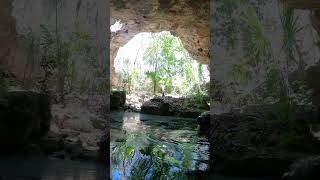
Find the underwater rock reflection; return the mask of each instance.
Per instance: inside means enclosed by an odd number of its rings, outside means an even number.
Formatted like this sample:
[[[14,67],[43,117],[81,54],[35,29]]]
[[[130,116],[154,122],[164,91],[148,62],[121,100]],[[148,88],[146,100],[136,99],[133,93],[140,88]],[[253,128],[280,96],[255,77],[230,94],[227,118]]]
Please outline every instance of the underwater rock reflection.
[[[111,133],[111,172],[112,179],[170,179],[187,179],[186,173],[190,171],[201,171],[207,169],[208,151],[208,143],[206,138],[198,136],[197,131],[197,124],[195,119],[168,117],[141,114],[136,113],[119,112],[111,114],[111,124],[112,128]]]

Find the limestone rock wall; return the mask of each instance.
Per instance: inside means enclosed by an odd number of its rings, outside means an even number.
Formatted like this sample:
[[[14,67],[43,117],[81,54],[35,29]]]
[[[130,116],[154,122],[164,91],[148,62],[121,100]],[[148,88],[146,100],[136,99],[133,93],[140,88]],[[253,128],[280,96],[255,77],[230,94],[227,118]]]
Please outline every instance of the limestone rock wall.
[[[12,15],[12,0],[4,0],[0,2],[0,56],[0,68],[3,70],[11,69],[15,72],[19,71],[21,68],[17,62],[17,58],[21,58],[21,54],[22,52],[20,48],[19,50],[16,28],[16,20]]]
[[[89,34],[91,41],[91,46],[94,46],[96,50],[98,65],[106,68],[105,79],[108,79],[109,62],[108,57],[109,21],[109,16],[108,1],[98,0],[100,1],[80,0],[71,1],[63,0],[5,0],[1,2],[1,23],[4,23],[5,27],[1,27],[1,45],[5,45],[5,47],[1,49],[1,57],[6,53],[8,54],[8,47],[12,47],[10,51],[13,51],[10,56],[6,55],[6,59],[1,58],[1,62],[3,64],[13,72],[17,78],[21,80],[33,73],[38,73],[40,58],[37,53],[40,47],[40,39],[43,34],[40,25],[44,25],[50,32],[55,32],[57,28],[62,41],[67,40],[72,32],[79,30]],[[28,42],[25,41],[31,36],[34,38],[34,50],[31,52]],[[88,66],[84,63],[79,63],[77,67],[80,72],[88,69]]]
[[[118,21],[122,24],[121,30],[111,34],[110,64],[111,68],[111,81],[113,86],[118,84],[115,74],[113,63],[119,48],[124,45],[135,35],[141,32],[155,32],[168,31],[180,38],[184,46],[194,58],[196,60],[204,64],[209,64],[210,60],[210,56],[209,51],[210,47],[209,34],[210,30],[209,17],[209,0],[203,0],[195,2],[188,0],[181,0],[177,1],[169,0],[156,0],[144,1],[140,0],[136,1],[130,0],[123,0],[119,1],[113,1],[111,8],[111,25]]]
[[[211,29],[212,59],[211,68],[211,90],[212,94],[211,105],[212,113],[217,113],[226,112],[233,108],[237,108],[250,103],[267,103],[262,101],[246,100],[241,102],[237,101],[240,97],[253,93],[253,89],[259,89],[259,83],[264,81],[266,73],[266,66],[261,66],[258,71],[254,73],[251,81],[245,85],[238,85],[231,76],[235,64],[239,64],[245,60],[247,55],[250,38],[252,29],[243,29],[244,22],[240,17],[241,13],[247,10],[249,6],[255,7],[263,33],[270,44],[270,51],[274,59],[280,63],[284,63],[286,58],[286,54],[283,46],[284,34],[281,20],[281,16],[283,12],[283,4],[279,1],[275,0],[259,1],[254,1],[250,0],[244,1],[234,1],[234,6],[229,6],[218,0],[211,1],[211,24],[214,24]],[[295,18],[298,18],[297,25],[301,30],[296,33],[297,46],[300,51],[301,58],[305,69],[315,64],[319,61],[320,53],[319,47],[316,45],[319,40],[319,36],[312,25],[310,16],[312,11],[306,10],[294,10]],[[293,62],[289,69],[290,73],[296,70],[298,65]],[[225,95],[218,97],[217,91],[221,92]],[[217,90],[218,85],[223,88]],[[248,64],[243,67],[250,67]],[[271,61],[270,57],[267,61]],[[227,6],[231,9],[226,9]]]

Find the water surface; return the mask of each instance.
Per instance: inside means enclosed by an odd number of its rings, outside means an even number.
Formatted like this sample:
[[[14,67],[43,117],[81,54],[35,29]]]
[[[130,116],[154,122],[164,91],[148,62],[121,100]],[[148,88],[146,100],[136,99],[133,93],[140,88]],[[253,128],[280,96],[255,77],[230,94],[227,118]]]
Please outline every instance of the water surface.
[[[118,180],[127,179],[169,179],[181,179],[187,172],[194,171],[205,171],[208,167],[208,163],[209,157],[208,152],[209,144],[206,137],[199,136],[197,130],[197,123],[196,119],[161,116],[150,115],[130,112],[115,112],[111,114],[111,173],[112,179]]]
[[[10,158],[0,158],[0,180],[107,180],[107,174],[106,167],[96,163],[90,162],[84,162],[65,160],[34,159]]]
[[[221,176],[209,176],[205,173],[208,168],[209,153],[209,147],[208,138],[198,135],[198,129],[197,120],[192,118],[184,118],[161,116],[152,115],[130,112],[111,112],[111,141],[110,145],[111,151],[111,178],[114,180],[124,180],[126,179],[141,180],[145,179],[150,180],[169,180],[173,179],[182,180],[194,179],[235,180],[263,180],[265,179],[251,178],[227,177]]]

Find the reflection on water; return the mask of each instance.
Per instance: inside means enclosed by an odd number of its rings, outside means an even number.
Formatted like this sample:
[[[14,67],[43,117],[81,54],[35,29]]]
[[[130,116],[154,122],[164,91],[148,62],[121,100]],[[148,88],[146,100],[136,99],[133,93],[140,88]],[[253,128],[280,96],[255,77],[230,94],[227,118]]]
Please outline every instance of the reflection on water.
[[[186,179],[187,172],[194,171],[203,171],[207,169],[208,153],[208,143],[206,138],[198,136],[196,119],[179,118],[158,116],[127,112],[117,112],[111,114],[111,172],[112,179],[118,180],[127,179]]]
[[[106,167],[99,164],[88,162],[81,162],[66,160],[59,160],[37,159],[30,159],[4,158],[0,158],[0,180],[103,180],[107,179],[108,175]]]

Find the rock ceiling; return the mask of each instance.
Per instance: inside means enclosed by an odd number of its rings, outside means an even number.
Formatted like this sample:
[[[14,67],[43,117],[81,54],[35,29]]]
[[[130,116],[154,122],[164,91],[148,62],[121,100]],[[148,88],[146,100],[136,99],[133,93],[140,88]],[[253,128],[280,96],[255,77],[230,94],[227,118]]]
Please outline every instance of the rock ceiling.
[[[171,31],[172,34],[180,38],[185,48],[187,49],[194,59],[204,64],[209,64],[210,58],[209,50],[210,48],[210,27],[209,17],[210,12],[209,7],[210,0],[204,0],[195,1],[187,0],[147,0],[149,1],[141,0],[113,0],[111,11],[111,25],[118,21],[123,25],[120,31],[115,32],[111,32],[110,58],[111,72],[111,80],[113,85],[117,84],[114,74],[113,62],[119,48],[124,45],[137,34],[141,32],[152,32]]]

